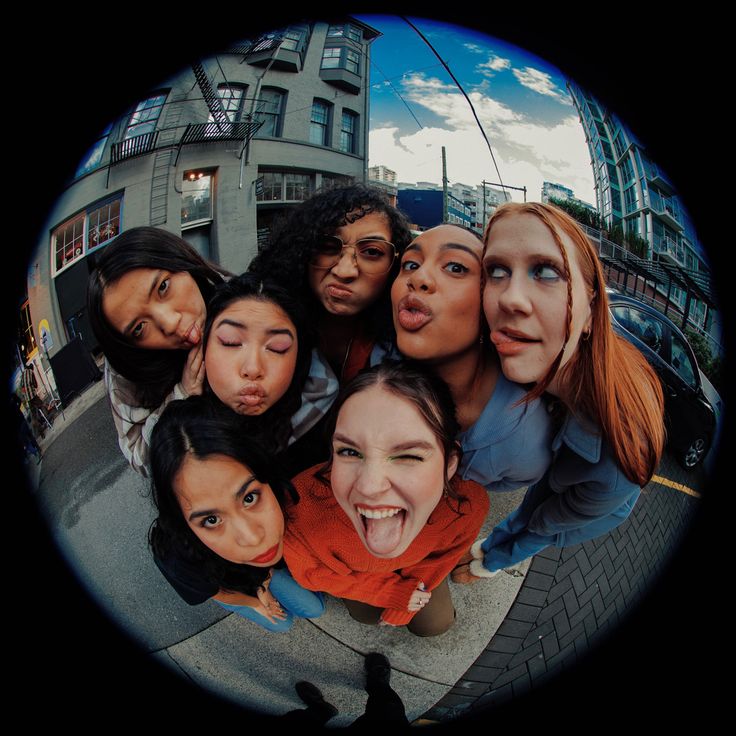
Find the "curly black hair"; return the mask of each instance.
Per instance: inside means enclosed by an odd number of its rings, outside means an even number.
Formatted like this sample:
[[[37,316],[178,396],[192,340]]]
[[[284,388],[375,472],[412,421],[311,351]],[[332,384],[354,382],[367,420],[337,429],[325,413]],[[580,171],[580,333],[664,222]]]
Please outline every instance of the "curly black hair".
[[[275,304],[284,311],[296,328],[297,340],[297,357],[294,375],[287,391],[268,411],[258,416],[238,416],[242,432],[258,440],[262,447],[274,456],[286,449],[291,432],[291,418],[299,410],[302,400],[302,391],[308,378],[314,341],[314,331],[300,302],[280,284],[255,272],[247,272],[217,287],[207,306],[207,315],[204,328],[203,341],[206,359],[207,347],[213,325],[217,317],[233,303],[243,299],[252,299]],[[205,376],[203,392],[214,401],[219,401]]]
[[[407,219],[400,211],[391,205],[386,194],[379,188],[360,183],[355,183],[347,186],[323,189],[289,211],[288,215],[274,226],[269,243],[256,256],[249,269],[266,273],[290,291],[300,296],[310,313],[318,314],[322,307],[309,286],[307,278],[309,258],[316,242],[324,235],[334,234],[337,229],[369,213],[383,213],[390,224],[391,239],[399,254],[390,271],[387,283],[391,283],[398,272],[401,255],[412,238]],[[366,310],[364,326],[369,337],[382,341],[393,338],[393,325],[391,315],[390,288],[386,288],[378,300]],[[349,213],[357,213],[349,218]]]
[[[185,563],[187,567],[197,570],[203,580],[221,590],[235,591],[254,596],[268,576],[270,569],[230,562],[217,555],[196,536],[187,523],[178,501],[173,482],[187,455],[200,459],[214,455],[223,455],[233,459],[250,469],[261,483],[268,484],[283,510],[288,495],[295,501],[299,498],[291,483],[279,474],[278,466],[253,439],[243,433],[235,414],[223,411],[204,396],[193,396],[183,400],[176,400],[169,403],[153,430],[151,440],[152,497],[158,514],[149,531],[149,544],[155,556],[162,561],[177,559]]]

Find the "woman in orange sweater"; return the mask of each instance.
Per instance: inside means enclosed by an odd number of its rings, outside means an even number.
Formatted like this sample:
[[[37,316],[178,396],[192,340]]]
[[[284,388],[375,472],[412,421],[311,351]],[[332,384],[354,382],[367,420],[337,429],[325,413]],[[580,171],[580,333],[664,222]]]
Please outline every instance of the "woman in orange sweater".
[[[284,554],[291,573],[303,587],[341,597],[353,618],[366,624],[405,625],[417,636],[438,636],[452,626],[455,615],[446,578],[480,530],[489,508],[488,494],[477,482],[461,480],[455,473],[460,459],[454,403],[447,387],[440,379],[408,364],[384,363],[360,374],[344,387],[333,408],[330,427],[332,431],[332,457],[326,466],[313,467],[293,479],[301,500],[288,508]]]

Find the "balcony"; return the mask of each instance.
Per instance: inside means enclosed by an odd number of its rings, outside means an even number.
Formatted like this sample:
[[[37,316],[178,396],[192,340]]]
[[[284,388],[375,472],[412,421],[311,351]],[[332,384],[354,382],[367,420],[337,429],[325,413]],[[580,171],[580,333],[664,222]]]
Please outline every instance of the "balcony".
[[[660,259],[678,266],[684,266],[685,260],[685,250],[683,246],[670,238],[665,236],[653,235],[653,251],[658,254]]]
[[[306,30],[292,33],[288,31],[284,33],[269,33],[256,40],[251,46],[246,55],[247,62],[252,65],[264,67],[270,65],[271,69],[295,73],[300,72],[303,67],[303,58],[307,43],[307,37]]]
[[[647,179],[665,193],[671,195],[675,193],[675,189],[673,185],[660,168],[650,161],[645,164],[645,171]]]
[[[226,140],[249,140],[262,125],[262,121],[250,119],[235,123],[224,123],[210,122],[202,124],[192,124],[188,125],[180,141],[180,145]]]
[[[680,210],[676,200],[660,196],[654,192],[650,191],[648,196],[650,209],[668,226],[680,232],[684,229],[681,220]]]
[[[127,159],[147,154],[155,149],[158,138],[159,130],[150,132],[135,136],[113,144],[111,148],[111,155],[110,164],[116,164]]]

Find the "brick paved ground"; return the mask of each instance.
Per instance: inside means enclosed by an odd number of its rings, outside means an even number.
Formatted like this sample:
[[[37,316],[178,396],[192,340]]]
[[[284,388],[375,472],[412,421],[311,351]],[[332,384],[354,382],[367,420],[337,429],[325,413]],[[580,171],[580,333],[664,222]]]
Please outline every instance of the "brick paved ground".
[[[650,585],[660,576],[701,504],[697,498],[662,484],[653,482],[644,488],[632,515],[619,527],[603,537],[564,549],[548,548],[533,559],[519,593],[506,618],[484,651],[453,688],[425,717],[434,721],[448,722],[460,715],[474,714],[489,707],[505,703],[536,688],[564,670],[568,670],[603,641],[607,634],[627,617]],[[696,488],[705,486],[703,471],[687,474],[667,455],[656,475]]]

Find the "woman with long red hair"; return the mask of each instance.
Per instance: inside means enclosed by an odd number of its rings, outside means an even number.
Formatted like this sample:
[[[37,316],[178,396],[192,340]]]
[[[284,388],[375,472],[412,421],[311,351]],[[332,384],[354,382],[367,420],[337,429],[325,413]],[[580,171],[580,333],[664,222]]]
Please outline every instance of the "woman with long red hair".
[[[550,205],[535,203],[507,203],[496,210],[485,231],[483,307],[505,376],[512,381],[530,386],[525,402],[548,394],[556,428],[552,463],[542,479],[529,488],[520,507],[496,527],[485,541],[474,543],[464,565],[455,571],[455,582],[469,582],[479,577],[488,577],[531,556],[548,546],[569,546],[600,536],[622,523],[634,507],[642,486],[649,481],[659,462],[664,445],[663,396],[660,380],[639,351],[612,331],[603,272],[596,251],[580,226],[564,212]]]

